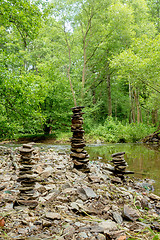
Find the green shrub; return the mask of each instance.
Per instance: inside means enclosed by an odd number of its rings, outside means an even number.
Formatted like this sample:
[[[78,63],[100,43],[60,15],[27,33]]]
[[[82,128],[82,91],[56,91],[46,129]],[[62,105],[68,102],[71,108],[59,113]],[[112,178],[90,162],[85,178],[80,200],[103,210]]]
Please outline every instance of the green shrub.
[[[146,136],[154,132],[155,131],[155,127],[149,126],[145,124],[141,123],[140,124],[136,123],[128,124],[122,124],[122,123],[118,121],[114,121],[113,118],[109,117],[109,119],[108,117],[104,123],[105,124],[101,124],[94,126],[92,126],[92,129],[89,129],[89,136],[93,138],[93,137],[102,140],[106,142],[113,143],[117,142],[118,143],[125,143],[130,142],[134,143],[138,141],[140,141]]]

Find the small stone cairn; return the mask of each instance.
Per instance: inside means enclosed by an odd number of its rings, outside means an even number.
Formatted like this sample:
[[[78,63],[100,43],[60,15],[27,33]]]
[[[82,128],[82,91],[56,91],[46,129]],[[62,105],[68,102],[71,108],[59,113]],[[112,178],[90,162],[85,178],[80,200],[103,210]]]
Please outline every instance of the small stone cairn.
[[[80,169],[85,172],[89,172],[88,161],[89,163],[89,156],[87,152],[87,151],[84,150],[85,144],[83,136],[85,131],[84,131],[82,126],[83,124],[83,119],[82,114],[83,116],[84,112],[82,112],[83,106],[72,107],[73,116],[72,114],[72,120],[71,131],[73,132],[73,136],[71,139],[71,152],[70,156],[74,164],[74,166],[76,169]]]
[[[158,129],[158,130],[154,132],[155,133],[148,135],[150,136],[147,136],[143,139],[142,140],[143,143],[148,144],[153,144],[155,146],[160,146],[160,125]]]
[[[126,172],[126,168],[128,165],[125,160],[124,157],[125,152],[118,152],[120,153],[116,153],[111,155],[112,159],[111,161],[114,165],[114,169],[113,172],[115,176],[116,174],[116,176],[121,178],[123,181],[124,177],[124,174],[132,174],[135,172],[127,171]]]
[[[19,174],[17,181],[21,183],[21,185],[19,189],[20,193],[19,192],[18,198],[15,205],[23,205],[31,207],[29,208],[34,208],[38,205],[36,192],[35,192],[34,188],[36,180],[36,175],[34,175],[32,169],[33,165],[32,154],[33,150],[32,145],[28,144],[23,144],[23,146],[19,148],[20,155],[20,159],[19,161],[20,165]]]

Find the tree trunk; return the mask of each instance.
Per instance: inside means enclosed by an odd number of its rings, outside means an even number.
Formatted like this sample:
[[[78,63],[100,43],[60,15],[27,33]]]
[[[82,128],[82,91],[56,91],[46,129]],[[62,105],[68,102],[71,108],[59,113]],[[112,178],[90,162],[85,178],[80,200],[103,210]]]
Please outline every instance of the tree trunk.
[[[115,120],[117,120],[117,100],[115,103]]]
[[[107,83],[108,97],[108,116],[112,116],[112,106],[111,91],[111,83],[110,74],[108,74],[107,77]]]
[[[129,123],[132,123],[132,101],[131,88],[131,84],[129,79],[129,102],[130,106],[129,117]]]
[[[134,122],[135,123],[136,121],[135,118],[136,120],[135,115],[135,110],[134,103],[134,99],[132,97],[132,122]]]
[[[142,112],[141,107],[140,110],[140,114],[141,120],[140,118],[141,122],[142,123],[143,123]]]
[[[157,26],[159,34],[160,32],[160,12],[159,1],[155,2],[157,3],[157,17],[158,21]]]
[[[135,124],[135,101],[132,87],[131,89],[131,93],[130,91],[131,97],[130,95],[131,101],[131,122],[134,122]]]
[[[130,107],[129,124],[130,123],[134,122],[135,124],[135,100],[132,86],[130,82],[129,83],[129,93]]]
[[[84,97],[84,92],[85,80],[86,66],[86,49],[85,40],[84,38],[83,49],[83,56],[84,60],[83,63],[82,78],[82,91],[81,96],[82,94],[82,101]]]
[[[140,114],[139,101],[139,96],[138,89],[136,92],[136,89],[134,93],[135,99],[135,100],[137,111],[137,123],[140,123]]]
[[[147,111],[147,124],[149,124],[150,120],[150,113],[151,112]]]
[[[158,120],[158,111],[156,110],[152,110],[152,122],[155,126],[157,124]]]
[[[65,25],[64,27],[64,31],[66,44],[67,44],[68,52],[69,61],[69,65],[67,69],[67,72],[69,81],[72,94],[75,108],[77,105],[75,94],[72,83],[70,74],[71,64],[71,51],[67,36],[65,29]]]

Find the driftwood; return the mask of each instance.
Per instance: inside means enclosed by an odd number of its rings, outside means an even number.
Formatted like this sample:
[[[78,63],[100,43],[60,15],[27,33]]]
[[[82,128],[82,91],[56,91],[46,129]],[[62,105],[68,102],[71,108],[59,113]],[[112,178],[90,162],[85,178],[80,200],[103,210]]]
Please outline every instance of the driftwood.
[[[157,131],[154,132],[154,133],[147,136],[143,139],[142,140],[143,143],[150,144],[155,144],[160,145],[160,127],[158,127]]]

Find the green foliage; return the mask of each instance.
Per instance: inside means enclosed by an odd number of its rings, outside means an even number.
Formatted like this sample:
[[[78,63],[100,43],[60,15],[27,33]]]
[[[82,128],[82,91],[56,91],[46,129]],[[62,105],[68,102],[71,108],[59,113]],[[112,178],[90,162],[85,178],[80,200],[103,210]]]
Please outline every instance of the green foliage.
[[[155,129],[154,127],[148,126],[145,124],[127,124],[123,125],[122,123],[118,121],[114,121],[113,118],[107,118],[104,124],[100,124],[96,126],[92,127],[92,131],[88,134],[92,137],[96,136],[96,137],[105,142],[114,143],[118,142],[125,143],[129,142],[134,143],[141,140],[142,139],[147,135],[153,132]]]
[[[70,124],[71,108],[74,104],[72,95],[75,91],[78,105],[84,103],[86,113],[84,127],[90,136],[98,137],[107,142],[136,142],[152,131],[153,113],[155,126],[159,122],[160,88],[160,73],[159,69],[160,55],[160,37],[153,22],[158,23],[157,15],[153,16],[159,8],[158,4],[155,8],[155,1],[139,0],[130,1],[122,0],[117,1],[107,0],[88,0],[84,1],[80,0],[61,0],[49,2],[40,0],[33,1],[27,0],[23,1],[11,0],[6,1],[2,0],[0,7],[0,132],[0,139],[12,138],[18,134],[33,134],[70,131]],[[106,118],[111,114],[114,118]]]
[[[0,139],[9,139],[13,137],[15,131],[14,126],[12,126],[7,122],[7,118],[1,115],[0,116],[0,120],[1,118],[0,125]]]
[[[141,38],[136,38],[131,48],[122,52],[118,56],[113,59],[111,64],[113,68],[117,70],[117,79],[123,84],[130,84],[131,88],[135,91],[137,89],[139,93],[140,99],[139,99],[141,106],[145,108],[148,112],[151,109],[158,110],[160,102],[160,80],[159,61],[159,51],[160,53],[159,45],[160,47],[159,40],[159,35],[153,39],[149,38],[145,35]]]
[[[149,8],[149,12],[151,16],[150,15],[151,20],[155,22],[155,25],[158,30],[159,33],[160,31],[160,23],[159,14],[160,6],[160,2],[156,0],[147,0],[147,3]]]
[[[0,20],[1,24],[7,28],[12,27],[16,28],[16,29],[20,35],[26,47],[27,42],[29,38],[32,39],[37,35],[39,27],[41,24],[42,19],[41,17],[42,15],[39,9],[35,4],[36,3],[32,3],[28,0],[12,0],[4,1],[2,0],[0,8]]]

